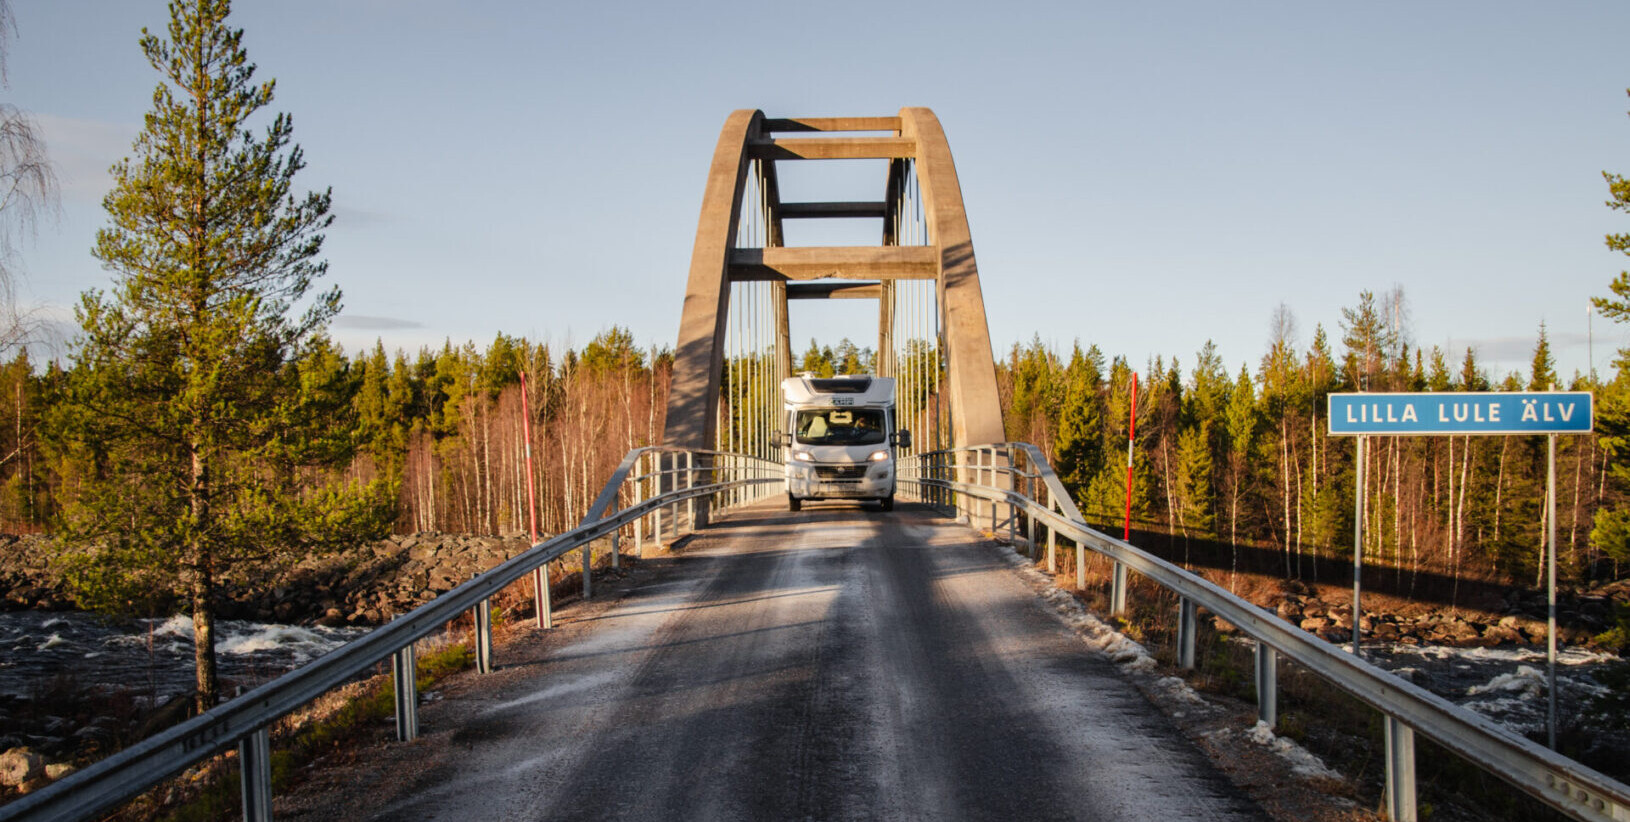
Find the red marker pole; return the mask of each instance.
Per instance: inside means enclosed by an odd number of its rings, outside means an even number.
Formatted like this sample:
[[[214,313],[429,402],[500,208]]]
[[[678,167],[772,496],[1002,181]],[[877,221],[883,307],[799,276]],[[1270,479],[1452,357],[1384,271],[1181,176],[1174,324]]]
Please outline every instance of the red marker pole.
[[[1137,402],[1137,375],[1134,371],[1131,376],[1131,405],[1127,453],[1126,505],[1123,532],[1123,540],[1130,541],[1130,517],[1132,496],[1133,464],[1135,433],[1135,425]]]
[[[536,509],[536,498],[533,471],[529,405],[525,370],[519,372],[522,394],[523,418],[523,435],[525,439],[525,458],[527,478],[529,530],[531,544],[538,544],[538,535]],[[536,623],[539,628],[552,628],[552,618],[546,565],[534,570],[535,604]]]

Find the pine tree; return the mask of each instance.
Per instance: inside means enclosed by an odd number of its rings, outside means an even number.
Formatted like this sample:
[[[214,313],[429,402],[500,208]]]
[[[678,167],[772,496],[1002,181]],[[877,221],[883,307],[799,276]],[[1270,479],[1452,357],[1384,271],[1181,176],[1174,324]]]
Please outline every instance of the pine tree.
[[[85,334],[58,429],[89,468],[64,524],[64,536],[82,551],[68,558],[82,593],[92,604],[114,608],[178,596],[192,614],[199,709],[218,701],[214,628],[219,586],[229,579],[264,582],[272,558],[349,529],[378,533],[395,491],[377,485],[370,494],[348,494],[341,487],[300,494],[296,474],[347,460],[355,427],[344,382],[348,375],[321,333],[341,305],[337,288],[306,298],[327,265],[317,259],[331,218],[329,193],[291,194],[294,175],[305,165],[299,148],[290,144],[292,120],[280,113],[260,135],[249,130],[248,120],[273,100],[273,82],[255,83],[240,31],[227,28],[228,0],[174,0],[166,40],[143,30],[140,49],[162,78],[133,154],[112,168],[116,183],[103,202],[111,223],[97,234],[95,254],[115,275],[114,293],[86,292],[76,313]]]
[[[1602,297],[1592,298],[1592,305],[1607,318],[1617,321],[1630,321],[1630,272],[1621,272],[1608,286],[1616,298]],[[1610,209],[1620,212],[1630,212],[1630,179],[1604,171],[1602,175],[1608,185],[1610,198],[1605,203]],[[1612,233],[1605,236],[1606,246],[1611,250],[1630,256],[1630,233]]]
[[[1451,379],[1442,349],[1434,345],[1431,355],[1426,378],[1426,389],[1435,392],[1444,392],[1451,389]]]
[[[1537,341],[1533,356],[1528,387],[1529,391],[1538,391],[1559,390],[1561,386],[1555,371],[1545,323],[1541,322]]]
[[[822,348],[812,337],[809,347],[802,356],[797,370],[802,373],[806,372],[817,378],[829,378],[834,376],[837,372],[833,351],[829,348]]]
[[[1215,497],[1214,484],[1214,461],[1209,443],[1211,423],[1205,420],[1196,426],[1184,430],[1179,434],[1177,452],[1177,521],[1186,536],[1190,531],[1206,536],[1213,534]]]
[[[1377,305],[1373,291],[1361,291],[1358,307],[1342,309],[1343,345],[1345,349],[1343,369],[1348,384],[1361,391],[1383,390],[1382,378],[1385,372],[1387,354],[1394,344],[1396,336],[1388,326],[1388,319]]]
[[[1491,387],[1488,378],[1478,363],[1473,349],[1468,347],[1462,362],[1461,370],[1458,376],[1456,385],[1460,391],[1487,391]]]
[[[1599,442],[1607,457],[1607,474],[1618,488],[1630,487],[1630,349],[1620,349],[1615,378],[1599,388],[1595,422]],[[1620,561],[1630,560],[1630,509],[1621,504],[1609,504],[1596,510],[1590,540],[1592,545]],[[1593,297],[1592,303],[1603,315],[1618,322],[1630,321],[1630,272],[1622,272],[1608,285],[1614,297]],[[1603,171],[1603,176],[1608,184],[1610,197],[1606,204],[1613,211],[1630,212],[1630,179]],[[1630,233],[1612,233],[1605,237],[1608,249],[1630,256]]]
[[[1259,415],[1251,377],[1248,366],[1242,365],[1227,406],[1226,428],[1229,445],[1228,454],[1229,486],[1229,524],[1231,545],[1236,545],[1238,538],[1241,499],[1251,494],[1253,448],[1256,438]],[[1233,549],[1237,563],[1237,544]]]
[[[1102,358],[1095,346],[1084,354],[1077,341],[1070,360],[1064,371],[1062,396],[1057,412],[1055,451],[1055,466],[1061,480],[1078,495],[1087,490],[1092,480],[1103,467],[1104,459],[1103,443],[1104,411],[1102,395]]]

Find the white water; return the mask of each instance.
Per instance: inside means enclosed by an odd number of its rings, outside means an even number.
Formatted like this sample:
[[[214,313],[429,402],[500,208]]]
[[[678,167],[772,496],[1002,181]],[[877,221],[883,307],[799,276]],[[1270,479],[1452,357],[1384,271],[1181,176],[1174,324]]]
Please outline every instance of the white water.
[[[23,697],[46,686],[57,676],[70,676],[83,685],[134,689],[159,699],[189,691],[193,683],[193,627],[190,617],[179,615],[163,619],[110,622],[83,613],[0,612],[0,693]],[[365,633],[366,629],[310,627],[226,620],[217,623],[217,660],[226,685],[251,687],[314,659]]]
[[[1371,661],[1444,697],[1522,734],[1544,732],[1548,714],[1546,650],[1532,647],[1462,648],[1441,646],[1367,645],[1364,652]],[[1606,694],[1608,689],[1595,679],[1593,673],[1621,661],[1617,655],[1580,648],[1559,648],[1557,667],[1559,703],[1565,716],[1570,709],[1576,713],[1593,698]]]

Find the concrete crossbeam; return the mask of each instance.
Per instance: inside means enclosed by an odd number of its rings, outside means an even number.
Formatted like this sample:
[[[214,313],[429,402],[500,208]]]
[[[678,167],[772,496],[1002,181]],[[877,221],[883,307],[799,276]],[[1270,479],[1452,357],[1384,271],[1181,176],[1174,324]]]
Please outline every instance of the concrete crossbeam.
[[[767,132],[831,132],[854,131],[888,131],[898,133],[902,127],[900,117],[815,117],[813,118],[772,118],[763,120],[763,130]]]
[[[879,202],[822,202],[782,203],[778,209],[779,216],[785,219],[855,218],[884,218],[887,213],[887,203]]]
[[[830,283],[823,282],[793,282],[786,285],[786,299],[879,299],[882,294],[882,284],[877,282]]]
[[[860,247],[813,247],[732,249],[729,254],[729,271],[731,281],[842,279],[933,279],[939,274],[940,254],[931,246],[864,246]]]
[[[755,139],[748,143],[749,155],[755,159],[783,160],[882,159],[911,158],[917,154],[916,140],[893,137],[861,137],[857,138],[801,138]]]

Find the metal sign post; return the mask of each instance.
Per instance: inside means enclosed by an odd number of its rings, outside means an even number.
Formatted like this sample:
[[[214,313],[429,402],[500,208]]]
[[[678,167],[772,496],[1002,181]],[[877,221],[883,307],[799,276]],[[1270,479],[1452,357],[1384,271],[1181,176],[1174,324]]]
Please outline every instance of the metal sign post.
[[[1361,622],[1362,613],[1360,597],[1363,554],[1364,517],[1367,461],[1366,455],[1367,435],[1357,437],[1355,453],[1355,493],[1353,591],[1351,639],[1351,652],[1356,656],[1361,656]]]
[[[1357,462],[1353,615],[1353,654],[1359,654],[1360,598],[1364,496],[1365,445],[1368,435],[1548,435],[1548,461],[1545,546],[1548,578],[1548,734],[1551,749],[1556,748],[1557,686],[1556,568],[1557,556],[1555,444],[1557,434],[1589,434],[1593,429],[1593,395],[1589,392],[1424,392],[1420,393],[1352,393],[1328,395],[1328,433],[1333,436],[1357,436]]]
[[[1557,566],[1556,481],[1555,459],[1556,455],[1556,434],[1548,434],[1548,463],[1546,515],[1547,519],[1548,569],[1548,648],[1547,652],[1548,734],[1548,747],[1556,751],[1557,707],[1557,679],[1556,672],[1557,650],[1557,608],[1556,585]]]

